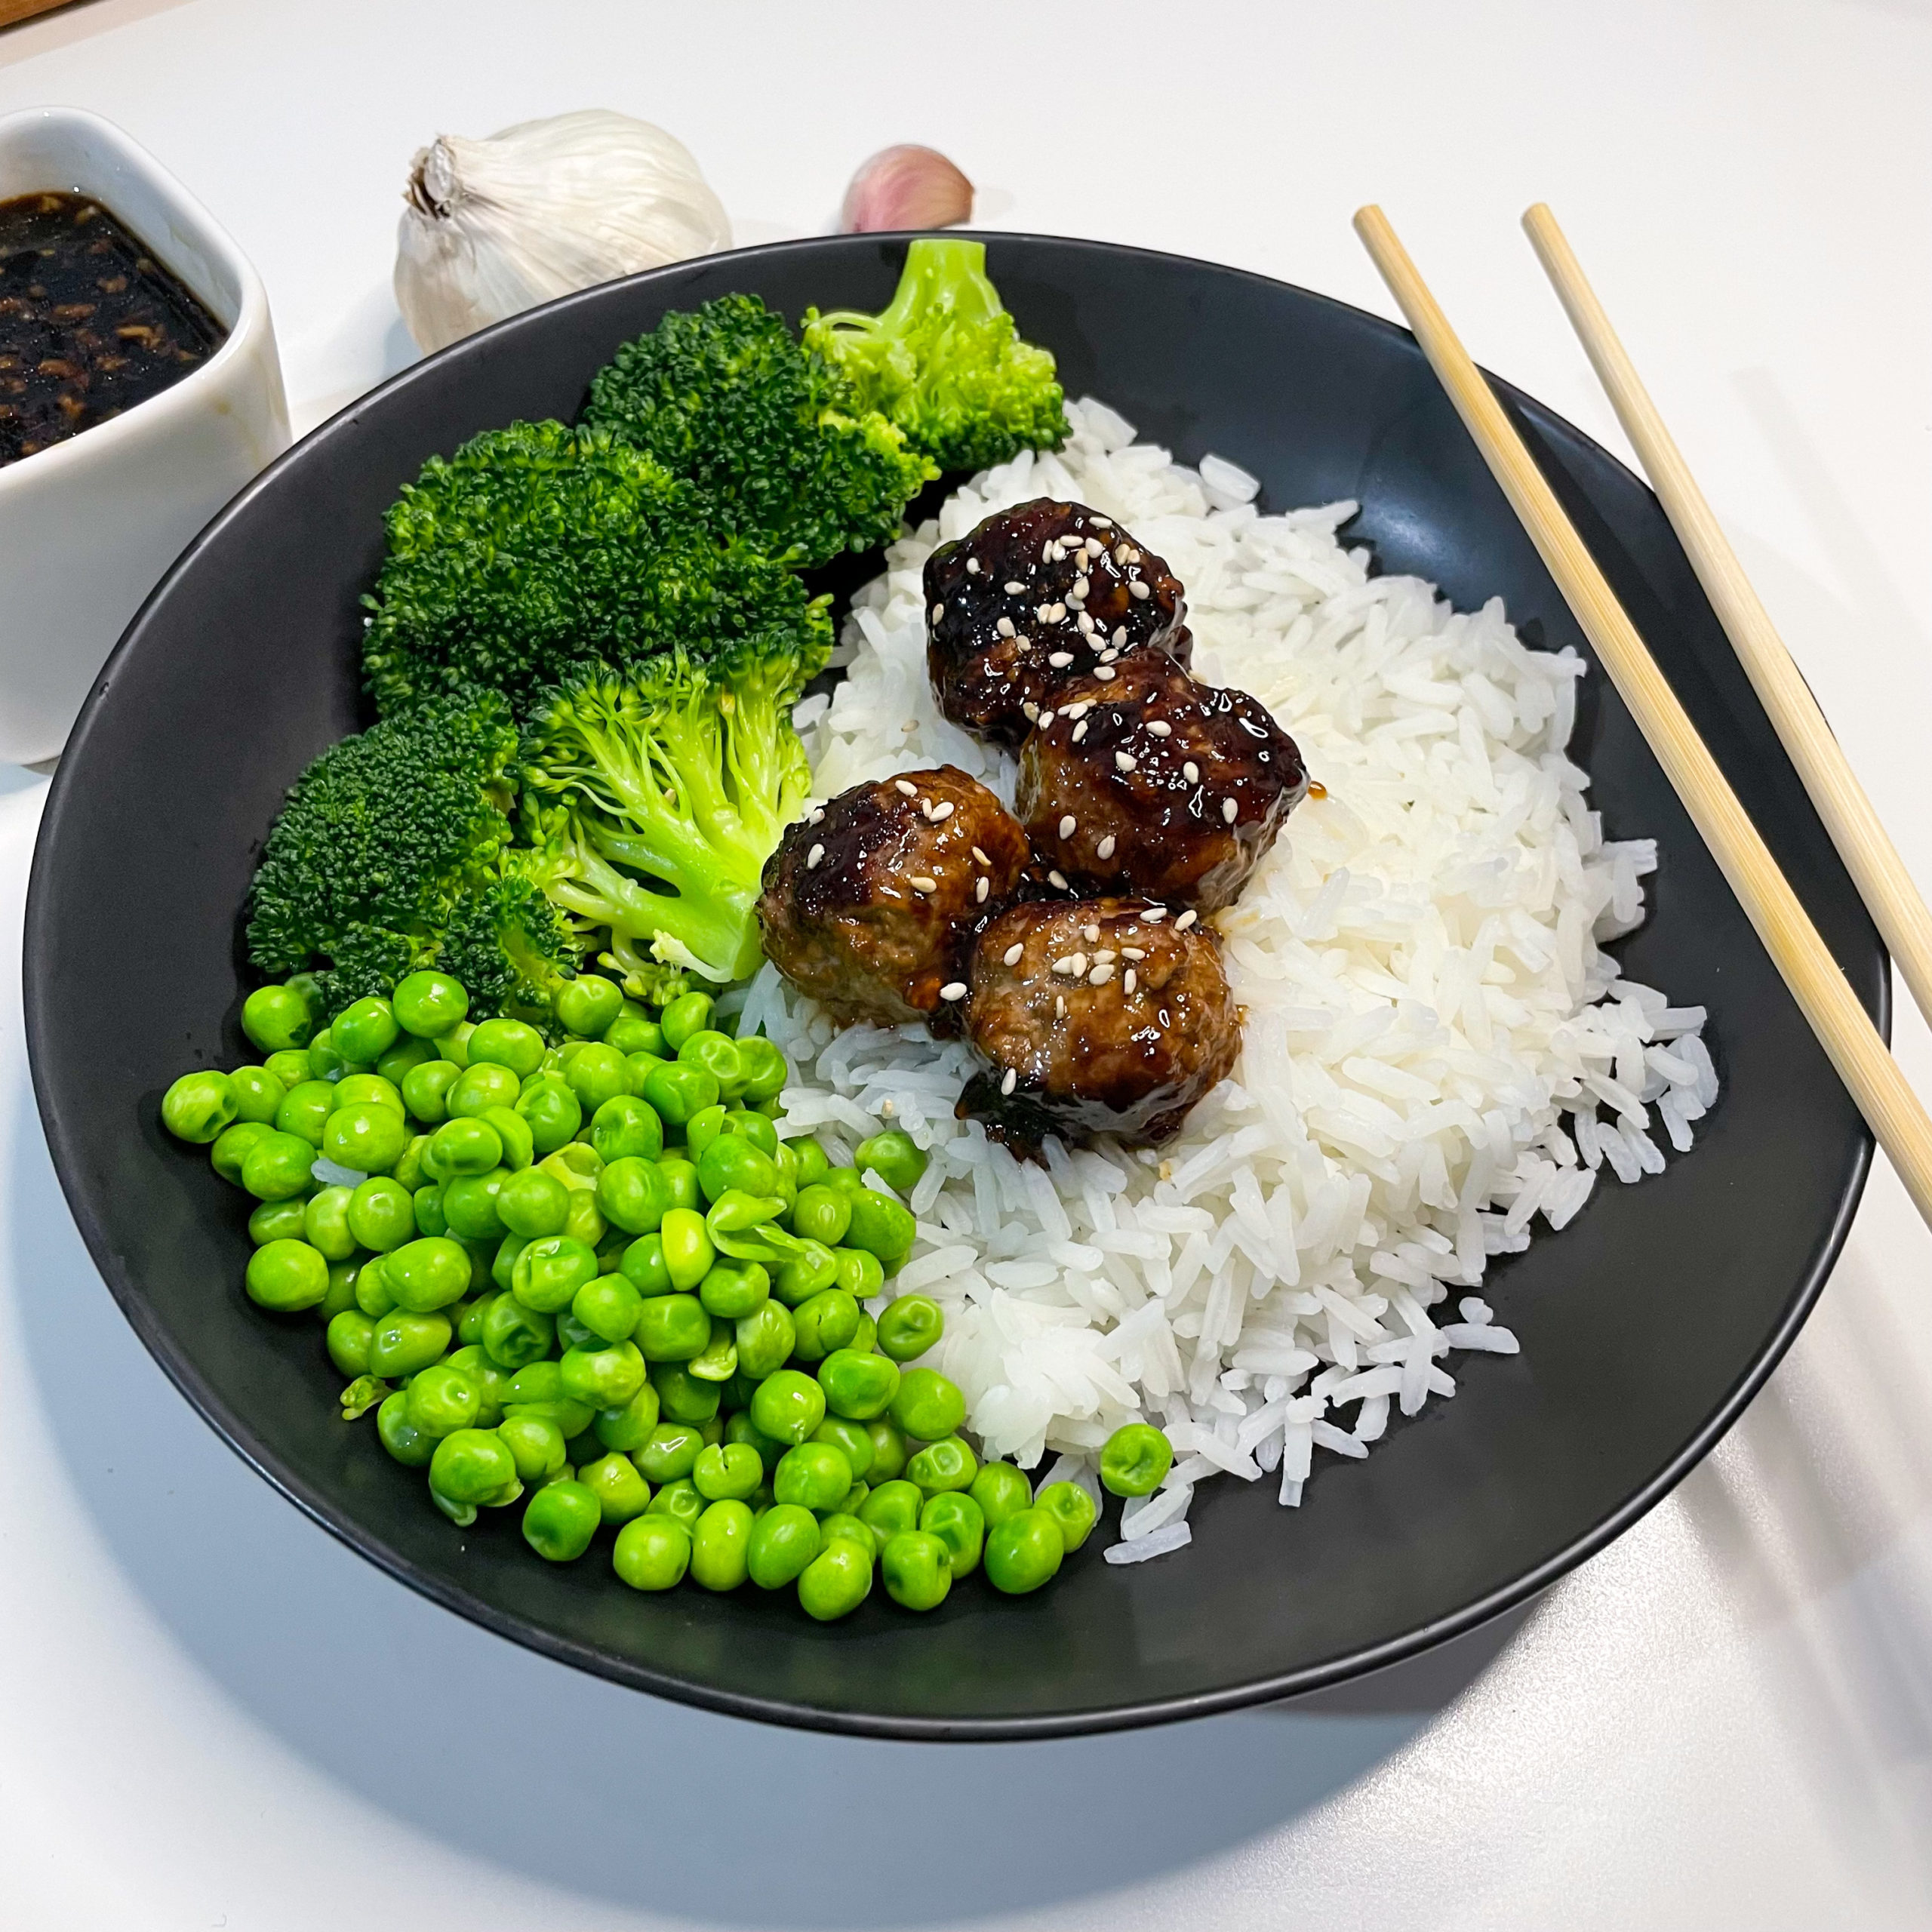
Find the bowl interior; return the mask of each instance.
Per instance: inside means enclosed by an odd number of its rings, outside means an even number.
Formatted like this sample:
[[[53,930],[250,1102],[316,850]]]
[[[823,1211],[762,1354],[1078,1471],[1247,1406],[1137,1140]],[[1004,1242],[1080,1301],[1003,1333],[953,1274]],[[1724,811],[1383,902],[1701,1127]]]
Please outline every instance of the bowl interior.
[[[503,1632],[626,1683],[755,1716],[913,1737],[1039,1735],[1199,1713],[1312,1686],[1387,1661],[1518,1601],[1632,1521],[1716,1440],[1794,1334],[1837,1252],[1869,1150],[1854,1111],[1618,700],[1592,668],[1571,753],[1590,768],[1610,835],[1661,841],[1650,922],[1622,946],[1629,973],[1712,1010],[1711,1039],[1727,1088],[1694,1154],[1638,1188],[1604,1187],[1573,1226],[1496,1268],[1484,1291],[1524,1343],[1519,1358],[1458,1359],[1459,1397],[1394,1429],[1366,1464],[1320,1460],[1302,1509],[1280,1510],[1269,1484],[1211,1485],[1195,1502],[1191,1551],[1125,1570],[1100,1561],[1104,1527],[1048,1591],[1010,1601],[974,1587],[917,1620],[876,1596],[849,1623],[821,1629],[786,1600],[630,1593],[598,1557],[558,1570],[533,1560],[510,1519],[451,1527],[361,1426],[342,1425],[313,1321],[275,1323],[248,1306],[238,1286],[248,1246],[237,1197],[158,1128],[158,1095],[185,1066],[242,1058],[238,909],[283,790],[323,746],[359,724],[357,601],[380,560],[382,510],[427,456],[511,419],[573,413],[601,362],[665,310],[749,289],[795,318],[808,304],[879,306],[894,285],[903,242],[854,236],[717,257],[590,291],[506,325],[417,368],[318,431],[250,488],[192,548],[134,625],[75,732],[47,809],[28,910],[27,1017],[42,1115],[77,1220],[112,1291],[162,1364],[232,1445],[318,1521],[405,1581]],[[989,266],[1026,334],[1054,349],[1070,392],[1096,394],[1187,460],[1217,451],[1260,476],[1270,509],[1353,497],[1380,568],[1424,574],[1464,608],[1500,595],[1531,642],[1586,649],[1577,629],[1407,336],[1355,310],[1259,277],[1106,245],[991,237]],[[1534,403],[1505,392],[1540,459],[1869,1008],[1884,1014],[1884,961],[1871,926],[1649,493],[1603,451]],[[126,971],[128,934],[143,937],[142,971]]]

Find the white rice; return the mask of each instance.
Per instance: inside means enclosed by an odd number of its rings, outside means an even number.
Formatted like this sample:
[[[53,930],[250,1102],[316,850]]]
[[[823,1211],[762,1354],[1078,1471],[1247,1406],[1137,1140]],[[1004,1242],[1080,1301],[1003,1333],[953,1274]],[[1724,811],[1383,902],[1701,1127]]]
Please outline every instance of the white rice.
[[[1185,583],[1198,673],[1261,698],[1294,738],[1327,796],[1303,804],[1235,906],[1217,918],[1246,1025],[1241,1061],[1162,1150],[1048,1146],[1045,1168],[1021,1163],[952,1111],[971,1056],[915,1027],[838,1029],[768,965],[744,998],[740,1027],[765,1026],[797,1070],[783,1099],[789,1133],[816,1134],[838,1158],[883,1122],[903,1127],[933,1158],[911,1199],[921,1238],[890,1291],[930,1294],[947,1315],[937,1364],[961,1386],[986,1454],[1085,1478],[1109,1434],[1136,1419],[1164,1427],[1177,1454],[1164,1493],[1127,1509],[1116,1562],[1183,1546],[1192,1496],[1201,1481],[1276,1479],[1283,1504],[1300,1503],[1315,1451],[1359,1459],[1399,1414],[1456,1393],[1451,1351],[1515,1353],[1517,1340],[1475,1294],[1489,1260],[1574,1219],[1605,1173],[1626,1183],[1663,1168],[1660,1134],[1681,1153],[1718,1092],[1697,1008],[1624,980],[1598,944],[1639,924],[1654,841],[1605,842],[1583,772],[1565,757],[1583,662],[1522,645],[1497,602],[1459,614],[1417,578],[1370,576],[1368,554],[1337,540],[1354,503],[1261,516],[1252,477],[1219,457],[1189,470],[1094,401],[1070,405],[1068,446],[984,473],[888,553],[887,572],[860,592],[841,648],[846,681],[797,712],[823,796],[899,770],[952,762],[1011,800],[1014,763],[941,718],[926,680],[921,569],[930,551],[994,511],[1043,494],[1082,501],[1120,520]]]

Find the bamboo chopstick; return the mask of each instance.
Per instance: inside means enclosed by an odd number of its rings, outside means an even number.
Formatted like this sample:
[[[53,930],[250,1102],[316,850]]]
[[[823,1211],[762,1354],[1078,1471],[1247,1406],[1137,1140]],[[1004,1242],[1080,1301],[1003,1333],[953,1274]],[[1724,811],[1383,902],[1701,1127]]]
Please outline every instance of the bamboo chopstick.
[[[1921,1012],[1932,1020],[1932,915],[1663,423],[1550,209],[1540,202],[1526,211],[1522,223],[1746,671]]]
[[[1835,1066],[1928,1225],[1932,1226],[1932,1121],[1905,1079],[1854,992],[1518,433],[1451,327],[1380,208],[1358,210],[1354,224],[1454,405]]]

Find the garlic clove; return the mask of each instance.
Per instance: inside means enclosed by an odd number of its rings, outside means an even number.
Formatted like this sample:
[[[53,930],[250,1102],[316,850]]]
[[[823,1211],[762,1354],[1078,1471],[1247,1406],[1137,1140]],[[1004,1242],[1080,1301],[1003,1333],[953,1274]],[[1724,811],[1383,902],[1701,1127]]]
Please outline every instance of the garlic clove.
[[[857,232],[945,227],[970,220],[973,213],[974,185],[951,161],[930,147],[908,144],[891,146],[872,156],[856,171],[845,193],[839,220],[840,232]]]
[[[730,220],[688,150],[662,129],[613,112],[593,109],[512,126],[485,140],[441,135],[413,158],[398,230],[394,289],[405,321],[420,346],[430,351],[537,304],[595,284],[730,246]]]

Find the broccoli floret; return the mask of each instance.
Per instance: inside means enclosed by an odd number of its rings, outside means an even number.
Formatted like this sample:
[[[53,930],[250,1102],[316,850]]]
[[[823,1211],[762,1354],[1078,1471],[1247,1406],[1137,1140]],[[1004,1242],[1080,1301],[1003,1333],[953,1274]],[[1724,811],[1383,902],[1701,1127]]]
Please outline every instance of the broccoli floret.
[[[297,781],[271,832],[253,885],[247,947],[255,965],[277,977],[323,967],[322,998],[331,1013],[365,992],[381,992],[433,955],[438,937],[463,896],[494,875],[500,854],[511,842],[517,731],[502,699],[473,690],[411,707],[326,750]]]
[[[985,271],[984,244],[958,238],[914,241],[892,303],[877,317],[853,311],[807,312],[803,343],[851,380],[862,407],[879,411],[900,426],[913,447],[931,457],[944,471],[977,470],[1010,460],[1022,448],[1059,448],[1065,438],[1064,398],[1050,352],[1023,340]]]
[[[703,492],[718,526],[803,565],[821,565],[842,551],[870,549],[898,536],[904,504],[938,472],[887,418],[859,405],[848,380],[798,346],[785,320],[754,295],[731,295],[663,318],[656,331],[625,345],[595,380],[582,420],[647,452]]]
[[[701,668],[681,657],[656,662],[636,681],[601,676],[552,695],[532,724],[526,751],[525,801],[549,869],[545,890],[562,910],[664,961],[720,983],[748,975],[761,957],[755,906],[764,862],[810,794],[810,768],[789,716],[801,685],[797,669],[747,651],[730,668]]]
[[[419,697],[470,684],[502,691],[521,715],[541,689],[604,665],[624,670],[662,651],[680,648],[700,664],[756,636],[783,655],[823,661],[830,650],[829,617],[791,571],[740,539],[720,540],[707,529],[702,499],[648,454],[617,441],[606,431],[524,423],[475,436],[449,459],[432,458],[386,514],[387,554],[372,598],[364,648],[365,677],[383,712]]]
[[[515,849],[503,854],[500,873],[460,901],[438,947],[437,964],[461,982],[470,996],[472,1014],[500,1014],[527,1020],[551,1038],[558,1037],[552,1004],[558,987],[576,973],[581,959],[582,946],[571,921],[546,897],[541,882],[549,870],[540,854]]]

